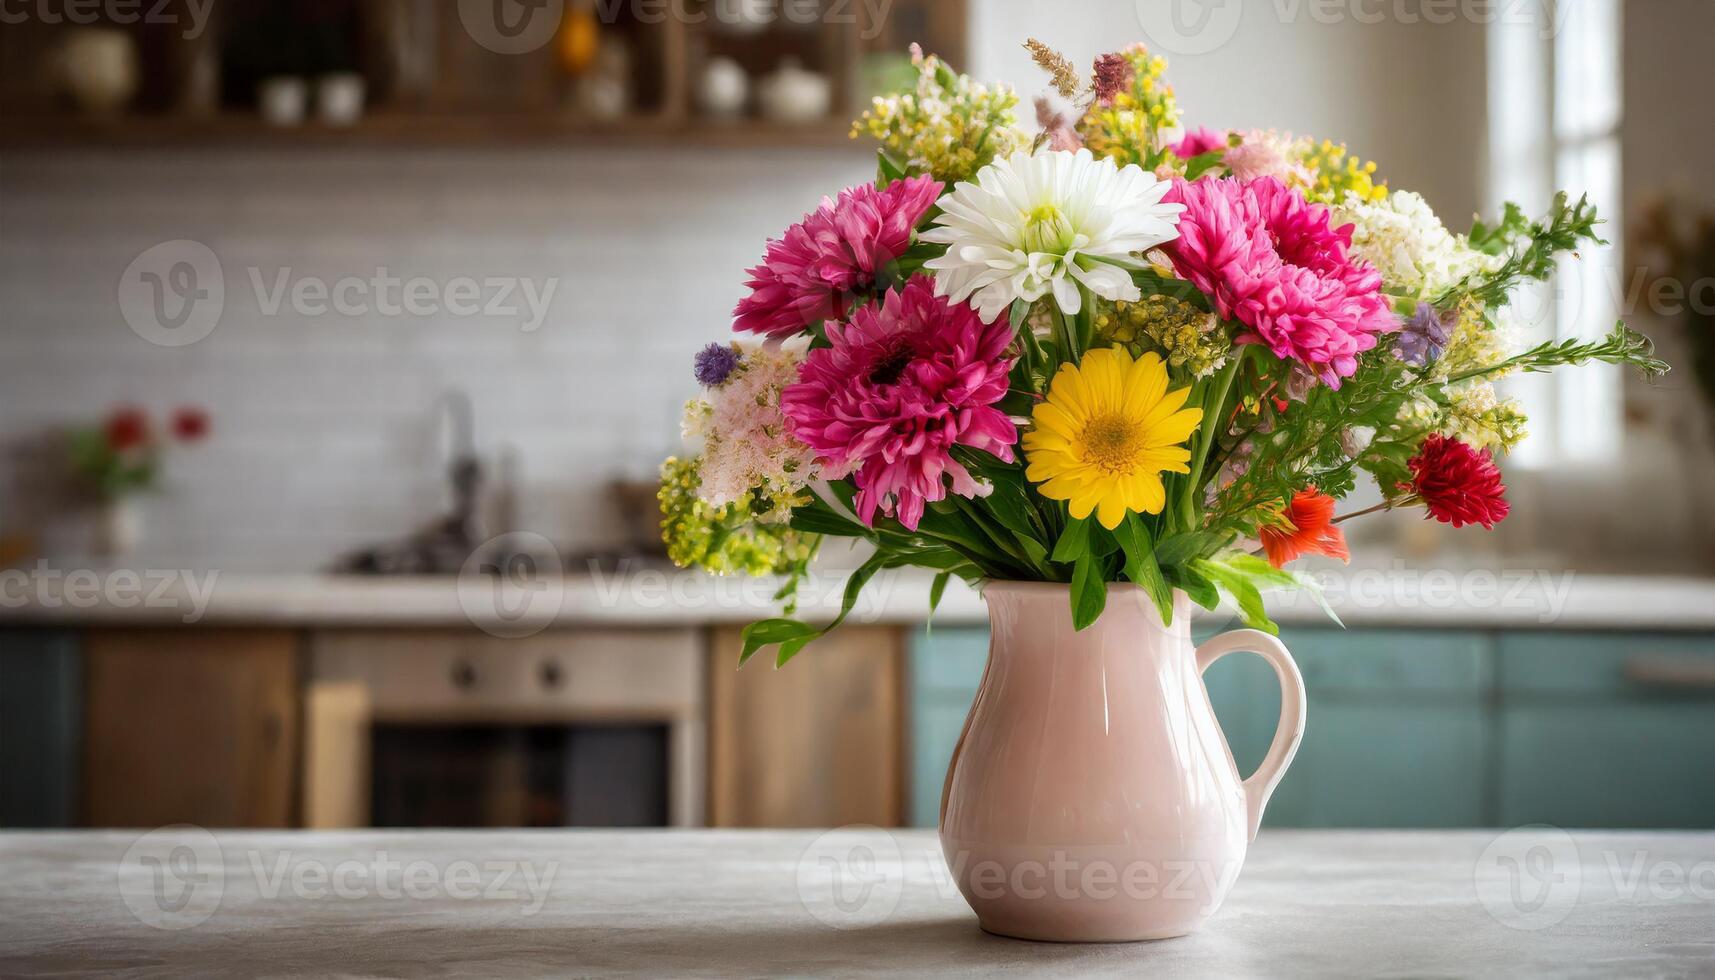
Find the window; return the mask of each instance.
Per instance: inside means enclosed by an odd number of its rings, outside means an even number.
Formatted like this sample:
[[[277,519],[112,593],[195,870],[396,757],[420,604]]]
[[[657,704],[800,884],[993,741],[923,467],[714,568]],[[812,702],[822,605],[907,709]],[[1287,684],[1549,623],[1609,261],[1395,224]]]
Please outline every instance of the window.
[[[1556,283],[1520,296],[1511,316],[1522,342],[1601,336],[1621,317],[1622,274],[1620,244],[1623,240],[1620,131],[1623,116],[1621,68],[1621,0],[1562,0],[1519,6],[1517,15],[1499,16],[1489,29],[1490,211],[1497,214],[1504,201],[1515,201],[1533,214],[1545,211],[1556,188],[1588,195],[1606,221],[1601,234],[1613,244],[1582,250],[1579,257],[1564,260]],[[1608,365],[1591,365],[1557,375],[1510,379],[1507,388],[1523,401],[1533,421],[1533,435],[1513,458],[1524,466],[1611,462],[1619,453],[1622,415],[1621,373]]]

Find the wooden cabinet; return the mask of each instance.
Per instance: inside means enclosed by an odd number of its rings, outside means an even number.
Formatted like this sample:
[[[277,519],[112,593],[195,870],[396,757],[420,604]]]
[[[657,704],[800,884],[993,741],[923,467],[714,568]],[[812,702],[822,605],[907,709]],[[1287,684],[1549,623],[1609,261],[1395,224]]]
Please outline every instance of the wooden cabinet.
[[[121,630],[88,632],[84,645],[85,700],[83,824],[94,827],[153,827],[180,822],[209,827],[285,827],[293,825],[298,712],[298,636],[290,631],[212,630]]]
[[[833,827],[852,824],[898,826],[904,817],[903,736],[905,725],[902,640],[898,629],[846,627],[811,645],[784,669],[774,670],[769,655],[758,655],[744,671],[735,670],[742,646],[738,629],[718,629],[709,655],[709,825],[717,827]]]

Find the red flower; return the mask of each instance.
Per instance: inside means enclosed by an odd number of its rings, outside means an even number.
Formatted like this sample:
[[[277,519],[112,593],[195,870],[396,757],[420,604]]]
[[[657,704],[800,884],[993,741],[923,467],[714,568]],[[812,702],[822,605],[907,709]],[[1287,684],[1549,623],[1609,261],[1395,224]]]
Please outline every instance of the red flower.
[[[1479,523],[1489,530],[1508,516],[1511,507],[1505,498],[1506,487],[1489,451],[1478,451],[1458,439],[1435,434],[1425,440],[1418,455],[1408,462],[1413,475],[1412,490],[1426,503],[1430,517],[1458,528]]]
[[[1336,499],[1320,493],[1314,486],[1296,493],[1287,508],[1286,516],[1290,524],[1285,528],[1263,528],[1259,536],[1269,562],[1277,569],[1307,554],[1317,554],[1350,562],[1350,553],[1342,531],[1333,522]]]
[[[172,419],[172,428],[175,438],[184,442],[196,442],[207,436],[210,428],[210,419],[206,411],[196,407],[186,406],[176,410]]]
[[[150,437],[148,416],[140,409],[129,406],[114,411],[110,416],[105,427],[105,435],[109,448],[115,452],[123,452],[141,446],[149,441]]]

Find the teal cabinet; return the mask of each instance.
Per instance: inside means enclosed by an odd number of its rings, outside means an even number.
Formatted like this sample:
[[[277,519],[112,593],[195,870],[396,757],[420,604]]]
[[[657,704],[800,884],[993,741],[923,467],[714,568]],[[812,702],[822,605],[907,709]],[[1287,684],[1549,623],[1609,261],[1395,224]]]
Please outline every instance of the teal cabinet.
[[[1569,827],[1715,828],[1715,636],[1519,633],[1502,638],[1501,703],[1499,734],[1499,819],[1502,824],[1545,823]]]
[[[78,786],[81,770],[83,702],[80,646],[74,634],[40,630],[0,630],[0,828],[65,828],[78,824]]]
[[[912,638],[909,650],[912,730],[908,739],[910,759],[908,814],[912,827],[935,827],[938,823],[941,792],[951,757],[982,676],[988,654],[988,631],[984,629],[936,629],[920,632]]]
[[[1289,630],[1282,637],[1301,668],[1309,698],[1309,719],[1298,755],[1270,801],[1264,825],[1284,827],[1469,827],[1483,824],[1487,806],[1493,721],[1486,694],[1493,674],[1493,645],[1484,634],[1449,631]],[[1272,670],[1255,658],[1230,657],[1213,667],[1205,680],[1242,775],[1253,772],[1275,732],[1280,694]]]
[[[1492,669],[1488,642],[1479,634],[1383,632],[1345,633],[1333,630],[1305,630],[1284,637],[1307,679],[1311,719],[1301,751],[1271,803],[1266,822],[1279,826],[1447,827],[1479,824],[1485,799],[1488,726],[1482,693]],[[912,645],[913,717],[910,815],[915,826],[934,827],[947,766],[980,681],[987,654],[986,629],[937,630],[917,635]],[[1272,670],[1259,658],[1232,655],[1211,668],[1204,681],[1241,773],[1249,774],[1260,763],[1275,732],[1281,695]]]
[[[1301,667],[1309,697],[1309,720],[1301,749],[1270,803],[1264,824],[1279,827],[1457,828],[1546,823],[1569,827],[1715,828],[1715,635],[1316,629],[1289,629],[1282,637]],[[910,813],[916,826],[934,827],[946,768],[987,659],[987,630],[961,629],[919,634],[912,645],[913,716]],[[1241,774],[1255,771],[1275,733],[1280,695],[1273,673],[1259,657],[1231,656],[1213,666],[1204,681]]]

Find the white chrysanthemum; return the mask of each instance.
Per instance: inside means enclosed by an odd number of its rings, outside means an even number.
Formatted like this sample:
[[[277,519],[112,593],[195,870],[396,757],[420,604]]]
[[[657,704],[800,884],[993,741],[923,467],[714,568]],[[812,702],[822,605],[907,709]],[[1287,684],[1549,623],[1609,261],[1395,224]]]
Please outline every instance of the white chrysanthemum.
[[[1142,297],[1127,270],[1111,264],[1178,238],[1177,224],[1183,205],[1162,203],[1170,185],[1134,165],[1120,168],[1110,159],[1096,160],[1088,150],[1015,154],[981,169],[974,181],[961,183],[939,203],[944,212],[922,239],[950,246],[945,256],[925,263],[936,274],[938,294],[963,302],[973,296],[984,322],[992,322],[1018,300],[1036,301],[1051,292],[1062,311],[1075,315],[1082,307],[1080,284],[1104,299],[1134,301]]]
[[[1341,219],[1354,225],[1351,254],[1376,266],[1388,288],[1414,295],[1434,298],[1473,273],[1494,270],[1504,259],[1475,251],[1462,236],[1452,235],[1425,200],[1414,192],[1398,191],[1380,203],[1367,203],[1351,195],[1340,211]]]

